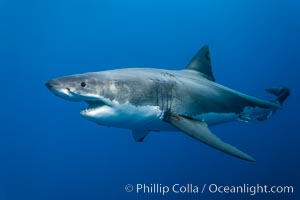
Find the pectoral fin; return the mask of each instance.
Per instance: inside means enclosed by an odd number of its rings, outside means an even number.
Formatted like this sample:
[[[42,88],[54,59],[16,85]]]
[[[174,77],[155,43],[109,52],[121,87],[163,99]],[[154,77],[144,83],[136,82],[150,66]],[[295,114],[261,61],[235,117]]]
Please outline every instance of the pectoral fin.
[[[167,121],[174,126],[191,137],[200,141],[214,148],[223,152],[241,159],[254,162],[255,160],[249,155],[245,153],[231,145],[224,142],[210,131],[208,128],[206,123],[187,118],[177,115],[172,114],[165,120]]]
[[[150,131],[140,130],[132,130],[132,135],[135,140],[135,141],[140,142],[142,142],[148,134],[149,132]]]

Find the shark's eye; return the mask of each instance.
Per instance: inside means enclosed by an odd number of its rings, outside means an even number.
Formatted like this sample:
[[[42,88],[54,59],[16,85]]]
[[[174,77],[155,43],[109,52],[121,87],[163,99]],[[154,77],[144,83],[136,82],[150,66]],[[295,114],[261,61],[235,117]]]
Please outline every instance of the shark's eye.
[[[85,87],[86,86],[86,82],[81,82],[80,86],[81,84],[81,87]]]

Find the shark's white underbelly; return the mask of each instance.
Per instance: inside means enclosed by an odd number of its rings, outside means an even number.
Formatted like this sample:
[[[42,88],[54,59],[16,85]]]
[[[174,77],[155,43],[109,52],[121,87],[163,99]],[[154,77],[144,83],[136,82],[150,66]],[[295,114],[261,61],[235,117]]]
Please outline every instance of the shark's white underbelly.
[[[81,113],[81,115],[87,119],[92,121],[100,125],[114,127],[131,129],[140,130],[151,130],[155,131],[166,130],[176,130],[172,126],[167,123],[163,122],[162,118],[163,116],[163,111],[157,106],[135,106],[129,103],[122,104],[114,103],[114,106],[103,106],[92,110],[87,113]]]

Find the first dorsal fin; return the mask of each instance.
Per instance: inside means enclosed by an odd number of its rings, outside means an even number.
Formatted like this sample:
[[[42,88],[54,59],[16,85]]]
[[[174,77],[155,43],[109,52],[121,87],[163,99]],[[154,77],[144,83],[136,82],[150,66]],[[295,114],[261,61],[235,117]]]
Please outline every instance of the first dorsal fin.
[[[209,79],[213,81],[215,80],[215,79],[212,72],[210,55],[208,46],[206,45],[204,46],[203,46],[191,60],[187,66],[186,69],[193,70],[197,71],[203,74]]]

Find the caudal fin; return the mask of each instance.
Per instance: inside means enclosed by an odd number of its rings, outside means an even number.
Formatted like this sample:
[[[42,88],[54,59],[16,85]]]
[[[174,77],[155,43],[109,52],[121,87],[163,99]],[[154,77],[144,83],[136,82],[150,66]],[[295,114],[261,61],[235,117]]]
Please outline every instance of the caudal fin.
[[[271,94],[275,95],[278,98],[275,100],[281,104],[285,101],[290,94],[290,89],[285,87],[272,87],[265,90]]]

